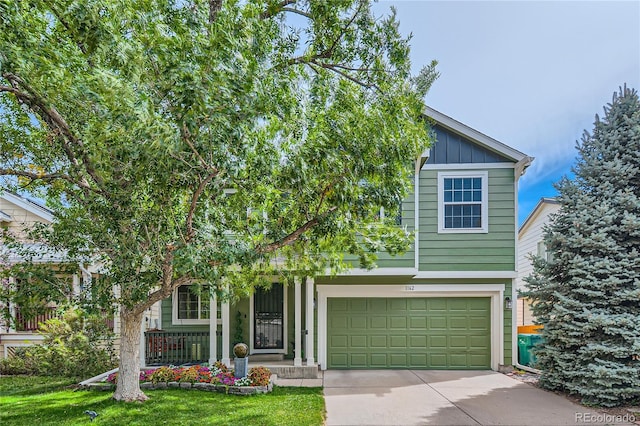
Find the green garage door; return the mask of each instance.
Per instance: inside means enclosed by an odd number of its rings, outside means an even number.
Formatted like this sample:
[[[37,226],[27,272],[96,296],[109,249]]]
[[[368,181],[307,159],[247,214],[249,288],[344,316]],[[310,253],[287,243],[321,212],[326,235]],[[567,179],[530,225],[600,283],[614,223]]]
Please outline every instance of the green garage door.
[[[451,369],[490,369],[490,298],[328,298],[328,368],[406,368]]]

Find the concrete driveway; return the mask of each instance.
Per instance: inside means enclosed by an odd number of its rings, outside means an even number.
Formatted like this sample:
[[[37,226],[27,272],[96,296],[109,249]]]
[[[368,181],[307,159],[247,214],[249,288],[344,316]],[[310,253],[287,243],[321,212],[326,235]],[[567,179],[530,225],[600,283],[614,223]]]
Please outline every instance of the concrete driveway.
[[[492,371],[377,370],[326,370],[324,374],[324,393],[327,412],[327,425],[533,425],[624,424],[609,418],[604,418],[603,414],[577,405],[562,397]]]

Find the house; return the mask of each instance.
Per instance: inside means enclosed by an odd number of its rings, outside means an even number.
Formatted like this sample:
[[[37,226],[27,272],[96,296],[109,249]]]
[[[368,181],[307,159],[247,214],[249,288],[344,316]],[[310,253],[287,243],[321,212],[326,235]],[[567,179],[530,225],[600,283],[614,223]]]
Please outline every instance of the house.
[[[48,224],[54,222],[54,215],[52,211],[41,205],[24,197],[8,192],[1,192],[0,197],[0,228],[10,231],[24,244],[37,251],[40,255],[30,260],[36,264],[43,264],[61,278],[69,281],[69,286],[74,294],[78,294],[81,290],[84,282],[89,279],[88,274],[95,273],[91,265],[80,265],[72,264],[64,253],[48,250],[45,245],[28,240],[25,231],[31,226],[37,223],[43,223]],[[0,300],[0,308],[8,309],[15,322],[9,322],[0,317],[0,359],[13,355],[16,347],[27,346],[42,342],[43,338],[38,332],[40,323],[55,316],[56,307],[54,303],[49,303],[42,307],[42,312],[35,317],[29,317],[22,315],[20,307],[13,304],[2,306]],[[4,241],[0,241],[0,268],[26,261],[22,256],[5,245]],[[3,278],[2,285],[11,285],[16,284],[17,277]],[[68,274],[70,264],[75,273]]]
[[[533,266],[531,260],[531,255],[536,255],[547,259],[547,253],[545,245],[543,232],[544,226],[550,223],[551,216],[559,211],[560,205],[558,201],[554,198],[541,198],[532,211],[525,220],[521,226],[518,233],[518,266],[517,291],[524,290],[525,284],[524,278],[530,275],[533,271]],[[517,302],[518,310],[517,323],[518,326],[533,325],[533,318],[529,301],[526,298],[518,297]]]
[[[158,317],[145,319],[143,364],[214,361],[231,362],[231,347],[238,339],[248,343],[251,356],[266,355],[292,359],[293,365],[327,369],[370,369],[393,368],[438,369],[498,369],[512,364],[516,353],[515,320],[512,301],[516,300],[517,256],[517,202],[518,180],[531,163],[532,158],[433,109],[427,108],[424,114],[431,120],[437,143],[416,162],[413,192],[402,203],[401,225],[416,234],[410,251],[395,257],[381,254],[376,269],[369,271],[355,267],[337,276],[299,277],[292,282],[274,283],[270,290],[257,289],[251,297],[233,304],[200,297],[182,286],[161,303]]]

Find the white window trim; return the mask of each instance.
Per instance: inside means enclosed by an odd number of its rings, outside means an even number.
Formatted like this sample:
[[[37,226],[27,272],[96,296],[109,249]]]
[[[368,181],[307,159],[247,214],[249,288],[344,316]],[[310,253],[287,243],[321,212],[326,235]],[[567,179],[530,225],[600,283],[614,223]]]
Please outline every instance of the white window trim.
[[[438,233],[488,233],[488,171],[452,171],[450,172],[438,172],[437,199],[438,197]],[[478,228],[445,228],[444,223],[444,178],[469,178],[482,178],[482,202],[481,207],[482,227]]]
[[[178,288],[173,290],[172,301],[172,325],[206,325],[210,324],[210,319],[178,319]],[[200,310],[200,304],[203,296],[199,296],[199,312]],[[217,323],[221,323],[220,319]],[[210,317],[211,315],[211,308],[210,310]]]

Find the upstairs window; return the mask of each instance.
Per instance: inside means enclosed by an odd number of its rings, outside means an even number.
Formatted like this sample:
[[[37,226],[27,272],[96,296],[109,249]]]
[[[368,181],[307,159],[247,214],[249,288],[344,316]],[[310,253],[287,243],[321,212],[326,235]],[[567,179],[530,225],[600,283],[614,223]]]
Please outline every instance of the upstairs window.
[[[488,172],[439,172],[438,177],[438,233],[484,233],[488,232]]]

